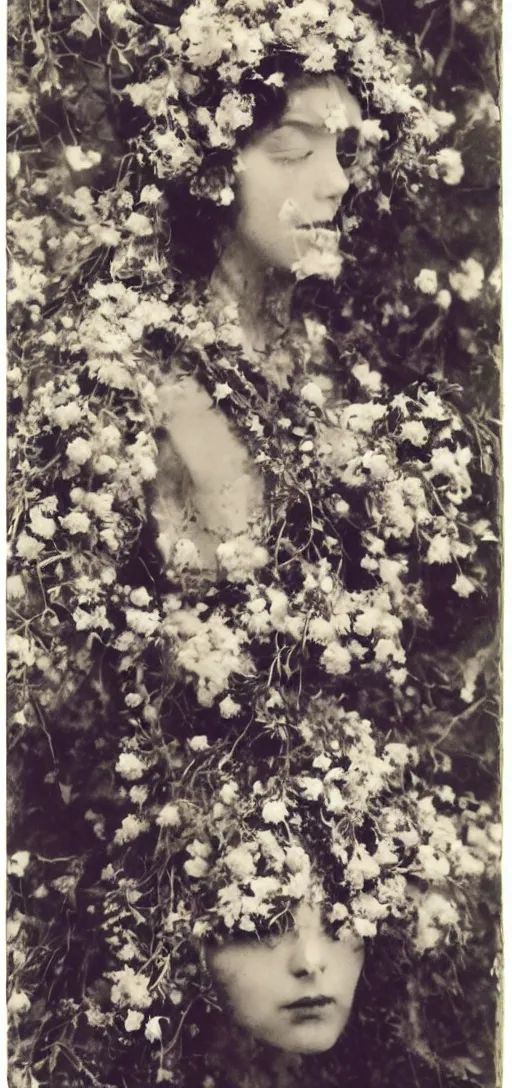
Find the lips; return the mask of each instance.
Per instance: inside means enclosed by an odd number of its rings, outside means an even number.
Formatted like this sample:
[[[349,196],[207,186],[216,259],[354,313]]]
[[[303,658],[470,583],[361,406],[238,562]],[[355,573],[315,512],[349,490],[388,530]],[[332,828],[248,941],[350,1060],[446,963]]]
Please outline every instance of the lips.
[[[325,221],[316,221],[311,225],[315,228],[320,229],[332,230],[333,231],[337,229],[336,224],[333,220]]]
[[[295,1002],[287,1004],[285,1007],[289,1009],[312,1009],[333,1003],[333,999],[325,996],[319,996],[317,997],[305,997],[300,999]]]
[[[316,221],[312,223],[307,223],[297,226],[297,230],[312,230],[336,232],[337,231],[337,227],[334,221]]]

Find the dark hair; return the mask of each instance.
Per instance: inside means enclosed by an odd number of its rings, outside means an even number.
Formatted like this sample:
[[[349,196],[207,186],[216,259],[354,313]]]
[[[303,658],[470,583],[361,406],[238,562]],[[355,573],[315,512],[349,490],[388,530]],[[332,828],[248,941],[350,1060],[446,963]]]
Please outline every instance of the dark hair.
[[[342,1077],[343,1088],[394,1088],[399,1085],[415,1084],[424,1088],[446,1088],[457,1083],[443,1063],[440,1022],[444,1016],[451,1029],[451,1045],[459,1043],[464,1054],[464,1039],[460,1024],[454,1032],[456,1016],[452,991],[448,1007],[439,986],[434,988],[431,999],[420,1003],[414,995],[421,992],[421,978],[427,968],[418,958],[413,964],[401,938],[399,922],[387,936],[380,936],[368,943],[364,967],[360,977],[349,1022],[335,1045],[329,1051],[301,1056],[296,1075],[291,1074],[289,1088],[338,1088]],[[275,1069],[276,1049],[260,1043],[233,1022],[225,1008],[213,1007],[203,1000],[203,1012],[195,1010],[193,1032],[184,1027],[181,1040],[182,1088],[198,1088],[210,1073],[217,1088],[275,1088]],[[439,964],[439,972],[450,973],[450,956],[448,952]]]
[[[172,218],[171,239],[172,255],[171,260],[177,273],[186,279],[207,279],[211,274],[219,258],[222,237],[227,227],[233,224],[236,206],[221,207],[201,193],[201,187],[215,177],[219,185],[236,184],[232,167],[233,155],[231,151],[213,149],[206,153],[200,173],[191,190],[189,181],[171,182],[165,187]],[[275,53],[264,59],[256,71],[249,69],[240,84],[240,93],[253,98],[253,121],[250,127],[242,132],[238,147],[243,148],[257,134],[269,126],[278,124],[286,108],[290,87],[324,83],[336,78],[344,80],[349,88],[358,94],[353,79],[338,72],[318,74],[304,72],[303,58],[291,52],[282,51]],[[218,80],[211,86],[203,104],[213,111],[220,102],[224,88]],[[280,73],[284,78],[282,87],[267,83],[267,78]]]

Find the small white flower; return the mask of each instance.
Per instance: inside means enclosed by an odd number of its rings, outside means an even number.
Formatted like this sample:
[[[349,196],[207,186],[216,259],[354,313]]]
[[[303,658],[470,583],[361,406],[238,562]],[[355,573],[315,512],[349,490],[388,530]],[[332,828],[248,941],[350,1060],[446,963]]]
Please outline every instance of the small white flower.
[[[123,844],[133,841],[142,833],[148,830],[148,826],[147,821],[140,819],[134,815],[130,814],[122,820],[121,827],[116,830],[114,840],[116,843]]]
[[[311,867],[311,862],[309,857],[305,850],[300,846],[296,844],[290,847],[286,850],[285,861],[286,866],[293,874],[303,874],[306,879],[309,880]]]
[[[149,791],[148,791],[147,787],[139,786],[132,786],[129,791],[129,795],[132,802],[137,805],[141,806],[145,804],[147,800]]]
[[[376,859],[380,865],[395,865],[398,861],[398,856],[390,846],[388,841],[382,839],[379,843],[375,856]]]
[[[121,431],[113,424],[109,424],[101,429],[99,436],[99,444],[102,449],[106,449],[111,451],[115,451],[119,449],[121,442]]]
[[[51,539],[55,534],[57,527],[55,520],[52,518],[44,515],[40,509],[33,507],[30,511],[30,528],[34,534],[45,539]]]
[[[150,236],[153,232],[153,226],[150,219],[146,216],[137,212],[132,212],[126,221],[125,224],[126,229],[136,236],[139,237]]]
[[[205,876],[209,869],[209,863],[203,858],[196,856],[185,861],[184,865],[184,869],[188,876],[198,879]]]
[[[6,591],[8,600],[22,600],[25,596],[25,588],[23,580],[20,575],[10,575],[6,581]]]
[[[138,975],[131,966],[126,966],[121,970],[113,972],[114,982],[111,993],[111,999],[114,1005],[134,1006],[140,1009],[148,1008],[151,1003],[152,998],[149,992],[149,979],[142,975]]]
[[[448,310],[451,304],[452,298],[451,293],[446,289],[441,289],[438,293],[435,300],[439,307],[444,310]]]
[[[439,175],[446,184],[451,185],[457,185],[461,180],[464,174],[464,167],[461,155],[459,151],[453,148],[447,148],[439,151],[435,157],[438,165]]]
[[[223,186],[218,195],[218,203],[222,206],[228,206],[234,202],[235,198],[235,192],[231,186]]]
[[[275,801],[268,801],[263,805],[262,812],[263,820],[267,823],[272,823],[276,824],[282,822],[286,819],[288,812],[286,805],[283,800],[277,800]]]
[[[344,921],[348,916],[348,909],[344,904],[337,902],[333,906],[330,912],[329,919],[332,922],[339,922]]]
[[[14,990],[11,995],[7,1003],[7,1008],[10,1013],[17,1015],[28,1011],[31,1006],[31,1001],[27,994],[23,991]]]
[[[189,740],[189,746],[191,750],[197,752],[206,750],[210,747],[208,739],[206,735],[196,735]]]
[[[160,618],[157,612],[144,612],[137,609],[126,609],[126,618],[128,626],[132,630],[141,635],[152,635],[160,623]]]
[[[73,172],[78,172],[90,170],[101,162],[102,157],[101,153],[93,150],[83,151],[80,146],[73,145],[64,147],[64,156],[70,168]]]
[[[423,293],[427,295],[435,295],[438,288],[438,280],[437,273],[434,269],[423,268],[415,278],[414,285]]]
[[[437,881],[449,875],[450,871],[450,865],[448,859],[443,855],[437,855],[433,847],[429,845],[423,844],[418,847],[418,859],[421,865],[422,871],[427,880]]]
[[[222,717],[226,719],[230,719],[238,715],[241,709],[241,705],[234,700],[228,694],[219,704],[219,710]]]
[[[146,766],[140,758],[135,753],[129,752],[123,752],[119,757],[116,764],[116,771],[123,777],[129,781],[135,781],[141,778],[147,770]]]
[[[92,448],[89,442],[82,438],[78,437],[68,444],[66,451],[68,459],[75,464],[81,466],[85,464],[90,458],[92,454]]]
[[[320,408],[322,408],[325,402],[324,392],[316,382],[311,381],[305,384],[300,391],[303,398],[306,402],[314,405]]]
[[[267,77],[264,81],[269,86],[283,87],[284,83],[284,74],[281,72],[277,72]]]
[[[384,751],[391,761],[401,767],[405,767],[408,763],[410,759],[411,751],[405,743],[388,743],[385,747]]]
[[[322,37],[310,35],[308,41],[308,54],[307,58],[304,62],[304,70],[323,73],[333,70],[336,62],[336,51],[334,46]]]
[[[375,657],[376,661],[383,662],[388,661],[390,657],[398,661],[403,660],[403,651],[401,647],[397,647],[396,643],[391,638],[380,638],[375,645]]]
[[[162,1031],[160,1025],[160,1017],[153,1017],[148,1020],[144,1032],[146,1039],[151,1042],[159,1042],[162,1038]]]
[[[16,554],[22,558],[29,560],[35,560],[43,549],[44,545],[33,537],[28,534],[23,532],[20,535],[16,543]]]
[[[22,877],[30,861],[30,852],[21,850],[14,853],[9,859],[7,869],[8,874],[18,877]]]
[[[343,798],[341,791],[336,786],[328,785],[326,793],[326,808],[331,812],[338,815],[342,813],[346,807],[346,803]]]
[[[400,438],[405,441],[406,440],[419,447],[424,446],[428,440],[429,434],[427,429],[421,421],[410,420],[403,423],[400,434]]]
[[[321,658],[321,662],[326,672],[332,675],[344,675],[350,671],[351,665],[351,655],[348,649],[333,641],[328,645]]]
[[[371,370],[367,362],[355,364],[352,368],[352,372],[361,386],[374,394],[380,391],[382,384],[382,376],[377,370]]]
[[[162,192],[154,185],[147,185],[143,187],[140,196],[140,203],[144,204],[153,205],[158,203],[162,196]]]
[[[343,263],[341,254],[332,248],[330,252],[326,249],[321,249],[318,245],[311,244],[306,253],[293,263],[292,269],[298,281],[314,276],[329,280],[336,280],[341,272]],[[322,234],[326,235],[330,232],[324,231]],[[329,238],[323,240],[329,242]]]
[[[307,776],[303,776],[298,780],[298,784],[305,798],[311,801],[317,801],[322,794],[324,789],[323,782],[318,778]]]
[[[381,124],[379,120],[366,118],[362,122],[360,128],[360,138],[366,143],[378,143],[383,140],[389,139],[389,134],[381,128]]]
[[[462,300],[467,302],[474,301],[480,293],[484,282],[485,276],[484,270],[480,262],[473,258],[469,258],[461,262],[459,271],[449,273],[449,281],[452,288],[459,296]]]
[[[436,563],[443,564],[451,562],[452,556],[449,539],[445,534],[437,533],[431,540],[427,554],[426,559],[428,563]]]
[[[67,530],[72,535],[76,535],[88,532],[91,523],[89,517],[85,512],[79,511],[74,511],[69,514],[59,519],[63,528]]]
[[[456,578],[452,586],[455,592],[462,598],[468,598],[477,589],[473,581],[464,575],[459,573]]]
[[[380,874],[380,866],[375,856],[371,856],[363,845],[358,845],[354,851],[353,855],[346,867],[346,874],[347,878],[354,887],[362,889],[365,880],[378,878]]]
[[[190,539],[182,538],[176,542],[173,553],[173,563],[178,571],[182,571],[186,569],[200,569],[202,564],[198,550],[195,544]]]
[[[313,617],[309,625],[307,634],[309,639],[316,643],[326,645],[332,641],[335,634],[335,629],[333,623],[320,617]]]
[[[252,855],[246,846],[242,845],[227,852],[224,859],[226,865],[236,879],[245,882],[255,875],[255,864]]]
[[[157,824],[162,827],[178,827],[181,822],[180,812],[176,804],[168,803],[162,807],[156,819]]]
[[[325,771],[329,770],[332,762],[332,759],[324,753],[314,758],[313,763],[313,768]]]
[[[130,601],[137,607],[144,608],[151,604],[151,599],[145,587],[140,587],[131,591],[130,596]]]
[[[238,783],[231,781],[224,784],[219,791],[219,795],[223,804],[226,805],[232,805],[236,803],[238,798],[239,788]]]
[[[10,180],[15,180],[19,173],[21,168],[21,159],[19,153],[15,151],[7,154],[7,173]]]
[[[144,1013],[130,1009],[127,1014],[124,1024],[125,1030],[128,1032],[138,1031],[142,1025],[144,1018]]]
[[[345,131],[349,126],[349,123],[346,109],[341,102],[338,106],[330,108],[326,113],[324,119],[324,123],[329,132],[333,133]]]
[[[212,852],[212,848],[208,843],[196,838],[187,846],[187,850],[193,857],[197,856],[201,858],[206,858],[210,856]]]
[[[233,391],[231,386],[226,382],[222,383],[216,383],[213,393],[213,398],[217,403],[222,400],[230,396]]]
[[[358,917],[353,919],[353,925],[356,932],[361,938],[371,938],[376,936],[377,932],[377,928],[376,923],[365,918]]]
[[[72,402],[67,404],[58,406],[53,410],[53,415],[54,421],[63,431],[79,422],[82,412],[80,405],[75,402]]]
[[[360,913],[366,918],[373,921],[376,921],[386,916],[388,912],[388,907],[379,901],[376,896],[366,893],[361,893],[353,903],[353,907],[354,913]]]

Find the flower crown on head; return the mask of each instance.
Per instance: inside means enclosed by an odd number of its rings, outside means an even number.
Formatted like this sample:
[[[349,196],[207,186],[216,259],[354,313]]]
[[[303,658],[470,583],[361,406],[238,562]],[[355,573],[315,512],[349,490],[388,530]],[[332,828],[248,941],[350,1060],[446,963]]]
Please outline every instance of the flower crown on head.
[[[280,92],[291,69],[303,76],[337,75],[346,80],[378,116],[363,119],[357,159],[350,177],[356,188],[372,188],[378,171],[375,151],[389,141],[388,165],[396,180],[418,172],[418,155],[455,122],[452,114],[432,108],[426,101],[425,84],[413,86],[411,59],[404,44],[387,31],[376,27],[367,15],[357,11],[350,0],[303,0],[292,5],[276,4],[268,0],[253,0],[249,4],[234,0],[200,0],[183,8],[153,0],[136,0],[131,6],[114,0],[106,9],[113,28],[130,31],[130,48],[124,52],[126,62],[140,77],[125,84],[124,93],[147,115],[136,141],[140,158],[149,162],[158,179],[189,179],[194,193],[226,205],[234,199],[232,184],[236,170],[234,151],[242,133],[249,131],[254,121],[255,93]],[[378,118],[393,118],[393,141]],[[431,157],[430,174],[439,174],[441,164]],[[331,121],[343,128],[342,115]],[[133,32],[142,15],[143,28]]]
[[[211,744],[206,735],[193,735],[185,746],[174,745],[172,781],[164,804],[148,759],[128,748],[120,755],[115,769],[122,780],[131,784],[130,799],[143,803],[144,819],[125,817],[115,835],[113,861],[121,846],[122,866],[126,870],[126,846],[148,833],[159,836],[153,855],[155,870],[172,871],[169,897],[160,900],[160,925],[175,945],[198,938],[279,932],[280,924],[319,882],[322,886],[326,922],[335,936],[375,937],[380,925],[399,920],[417,953],[433,950],[451,938],[464,939],[464,894],[459,895],[454,881],[480,875],[497,849],[489,835],[488,812],[464,798],[457,798],[446,780],[429,786],[415,745],[390,742],[375,734],[369,721],[330,700],[316,704],[314,720],[301,719],[296,725],[293,744],[269,744],[253,730],[240,759],[234,750],[242,739],[234,733]]]

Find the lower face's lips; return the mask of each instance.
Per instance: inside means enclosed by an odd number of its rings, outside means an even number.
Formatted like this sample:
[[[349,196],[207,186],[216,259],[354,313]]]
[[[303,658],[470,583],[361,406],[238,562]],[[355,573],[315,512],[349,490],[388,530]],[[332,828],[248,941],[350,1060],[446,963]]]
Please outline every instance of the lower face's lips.
[[[303,224],[296,227],[296,229],[300,230],[309,231],[325,231],[336,232],[337,228],[335,223],[323,223]]]
[[[317,998],[304,998],[289,1004],[283,1007],[292,1010],[313,1011],[334,1003],[332,998],[322,996]]]

